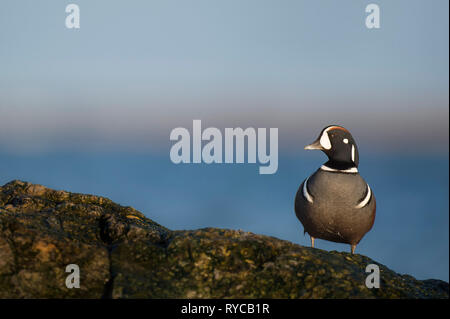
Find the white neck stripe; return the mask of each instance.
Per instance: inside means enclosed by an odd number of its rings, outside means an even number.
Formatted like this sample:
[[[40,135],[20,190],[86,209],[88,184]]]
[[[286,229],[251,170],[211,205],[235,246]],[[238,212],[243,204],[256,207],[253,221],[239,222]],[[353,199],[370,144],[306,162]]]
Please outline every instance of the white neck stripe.
[[[355,147],[356,146],[352,145],[351,154],[352,161],[355,162]]]
[[[322,165],[320,168],[321,170],[333,172],[350,173],[358,173],[358,169],[355,167],[350,167],[352,168],[342,170],[336,169],[331,168],[325,165]]]

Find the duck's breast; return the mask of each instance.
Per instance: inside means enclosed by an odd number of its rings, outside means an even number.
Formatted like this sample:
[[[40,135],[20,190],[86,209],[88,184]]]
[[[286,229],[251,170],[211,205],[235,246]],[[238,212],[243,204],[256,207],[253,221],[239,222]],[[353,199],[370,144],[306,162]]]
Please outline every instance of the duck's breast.
[[[320,169],[302,183],[297,194],[295,204],[296,215],[304,226],[306,231],[312,236],[332,241],[356,244],[373,225],[375,213],[375,199],[373,192],[361,176],[357,173],[345,173],[324,171]]]

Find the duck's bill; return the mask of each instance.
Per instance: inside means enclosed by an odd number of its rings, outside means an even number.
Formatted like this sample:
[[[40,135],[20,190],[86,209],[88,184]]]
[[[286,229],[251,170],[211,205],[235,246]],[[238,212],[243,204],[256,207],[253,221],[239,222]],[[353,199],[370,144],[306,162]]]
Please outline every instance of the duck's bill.
[[[317,140],[311,144],[308,145],[303,148],[306,150],[324,150],[323,146],[321,145],[319,140]]]

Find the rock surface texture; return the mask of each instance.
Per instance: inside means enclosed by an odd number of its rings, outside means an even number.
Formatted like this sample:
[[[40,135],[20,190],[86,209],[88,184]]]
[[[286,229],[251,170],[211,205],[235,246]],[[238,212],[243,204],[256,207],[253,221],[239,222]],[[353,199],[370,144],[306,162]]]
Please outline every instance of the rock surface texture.
[[[419,281],[408,275],[400,275],[365,256],[319,250],[305,247],[275,238],[241,231],[212,228],[187,231],[172,231],[147,218],[141,213],[130,207],[123,207],[103,197],[52,190],[42,186],[19,181],[13,181],[0,188],[0,298],[448,298],[448,283],[438,280]],[[380,289],[368,289],[365,285],[366,275],[365,269],[368,264],[377,264],[380,268]],[[70,264],[77,264],[80,270],[80,288],[67,289],[66,284],[66,267]]]

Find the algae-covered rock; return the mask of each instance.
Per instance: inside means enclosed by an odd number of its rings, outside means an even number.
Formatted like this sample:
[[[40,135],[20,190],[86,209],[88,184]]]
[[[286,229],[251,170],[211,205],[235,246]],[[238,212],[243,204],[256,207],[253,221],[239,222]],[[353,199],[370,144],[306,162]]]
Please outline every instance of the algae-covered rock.
[[[0,298],[357,298],[448,298],[448,283],[438,280],[419,281],[410,276],[398,274],[365,256],[309,248],[271,237],[240,231],[212,228],[188,231],[172,231],[154,222],[132,208],[120,206],[103,197],[58,191],[19,181],[13,181],[0,188]],[[370,264],[377,264],[380,270],[380,288],[367,288],[365,284],[367,275],[366,266]],[[68,264],[77,264],[80,270],[80,288],[66,288],[66,277],[72,274],[65,271]]]

